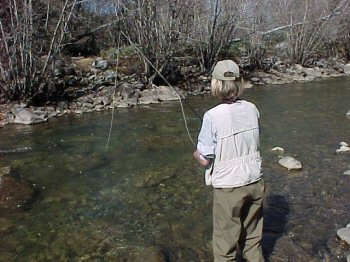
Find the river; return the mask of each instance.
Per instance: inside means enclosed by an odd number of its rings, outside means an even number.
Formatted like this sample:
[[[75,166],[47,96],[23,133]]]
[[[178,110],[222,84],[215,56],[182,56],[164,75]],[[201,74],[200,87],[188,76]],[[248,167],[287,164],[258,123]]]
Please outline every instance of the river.
[[[192,158],[194,147],[187,136],[178,102],[170,102],[162,104],[115,110],[110,143],[106,151],[112,111],[79,115],[68,115],[39,125],[29,126],[8,125],[0,130],[0,149],[8,153],[0,153],[0,166],[11,166],[14,173],[18,174],[37,188],[39,193],[29,208],[19,207],[11,211],[1,210],[0,219],[0,261],[200,261],[212,261],[211,248],[211,189],[203,185],[202,171]],[[349,248],[337,239],[336,231],[350,223],[350,177],[342,174],[350,168],[350,154],[334,154],[341,141],[350,142],[350,120],[345,116],[350,107],[350,78],[334,78],[327,80],[277,86],[261,86],[246,90],[242,98],[256,103],[261,115],[261,149],[267,192],[264,211],[265,222],[263,248],[268,261],[344,261]],[[283,147],[286,155],[291,155],[301,161],[304,167],[301,171],[289,171],[278,164],[279,155],[270,151],[275,146]],[[187,100],[201,115],[219,101],[210,97],[197,97]],[[195,139],[200,128],[200,122],[190,111],[186,110],[191,136]],[[14,148],[27,149],[13,152]]]

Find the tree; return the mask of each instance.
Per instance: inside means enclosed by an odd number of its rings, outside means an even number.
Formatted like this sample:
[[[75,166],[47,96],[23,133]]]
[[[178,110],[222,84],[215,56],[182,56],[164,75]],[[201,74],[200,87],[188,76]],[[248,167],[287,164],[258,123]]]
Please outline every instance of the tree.
[[[3,7],[1,11],[0,28],[1,41],[3,44],[1,51],[1,91],[11,100],[15,99],[31,101],[35,100],[37,97],[46,93],[48,85],[46,83],[52,72],[55,64],[55,59],[61,50],[62,43],[66,34],[67,28],[73,13],[77,0],[66,0],[62,3],[49,0],[36,1],[28,0],[2,0]]]

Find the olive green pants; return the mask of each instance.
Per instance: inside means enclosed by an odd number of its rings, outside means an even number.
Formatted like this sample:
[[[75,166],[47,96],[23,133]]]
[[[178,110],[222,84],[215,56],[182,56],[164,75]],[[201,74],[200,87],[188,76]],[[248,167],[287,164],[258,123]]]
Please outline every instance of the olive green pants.
[[[242,253],[243,257],[250,262],[259,262],[264,261],[261,246],[262,230],[263,224],[262,205],[265,189],[265,184],[262,178],[257,182],[244,186],[236,188],[224,188],[220,189],[214,188],[213,195],[213,250],[215,262],[221,262],[236,261],[236,252],[238,245]]]

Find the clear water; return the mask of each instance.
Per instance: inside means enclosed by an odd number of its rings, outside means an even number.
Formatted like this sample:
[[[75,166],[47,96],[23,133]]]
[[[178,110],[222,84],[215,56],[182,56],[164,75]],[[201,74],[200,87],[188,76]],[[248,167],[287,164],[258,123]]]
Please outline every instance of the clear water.
[[[0,166],[8,166],[42,190],[40,197],[29,210],[18,209],[1,212],[0,217],[0,261],[161,261],[158,256],[165,256],[166,261],[212,261],[211,250],[211,190],[203,185],[202,171],[191,157],[194,147],[187,137],[178,102],[115,110],[110,146],[105,150],[111,117],[111,112],[67,116],[51,120],[47,123],[33,126],[6,126],[0,130],[0,150],[7,150],[22,147],[31,147],[30,151],[24,152],[0,154]],[[335,151],[342,140],[350,143],[350,121],[345,114],[350,108],[350,78],[337,78],[330,80],[280,86],[265,86],[247,90],[242,98],[255,102],[260,111],[262,132],[261,143],[267,192],[265,212],[264,252],[269,261],[343,261],[346,252],[339,254],[336,230],[350,222],[350,177],[342,174],[350,168],[350,154],[335,155]],[[286,155],[291,155],[303,162],[304,170],[297,172],[289,171],[279,166],[277,154],[270,152],[274,146],[284,147]],[[210,97],[198,97],[188,100],[201,115],[218,101]],[[196,138],[201,122],[187,109],[187,115],[192,136]]]

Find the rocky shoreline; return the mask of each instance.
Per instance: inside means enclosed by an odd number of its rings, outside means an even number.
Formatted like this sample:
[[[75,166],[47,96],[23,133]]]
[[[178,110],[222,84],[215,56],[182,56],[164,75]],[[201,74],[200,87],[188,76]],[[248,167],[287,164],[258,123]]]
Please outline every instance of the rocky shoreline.
[[[110,61],[100,58],[88,59],[79,57],[72,60],[75,61],[66,67],[63,62],[55,71],[55,83],[56,88],[65,87],[64,92],[69,99],[39,107],[28,106],[24,103],[15,103],[0,105],[0,127],[9,124],[33,124],[45,122],[52,118],[70,114],[79,114],[107,110],[114,108],[125,108],[145,104],[157,103],[179,99],[179,93],[183,97],[210,94],[210,78],[199,74],[195,66],[180,67],[179,71],[186,76],[184,85],[178,85],[174,91],[171,86],[157,86],[153,85],[151,89],[146,89],[144,84],[133,75],[129,76],[118,73],[111,69],[115,65],[115,61]],[[245,88],[249,88],[255,85],[271,84],[279,85],[296,82],[304,82],[339,76],[350,75],[350,64],[339,62],[330,63],[325,60],[320,60],[310,69],[297,64],[289,67],[278,61],[269,61],[265,63],[270,64],[268,72],[256,71],[245,77],[246,79]],[[239,64],[244,69],[244,61]]]

